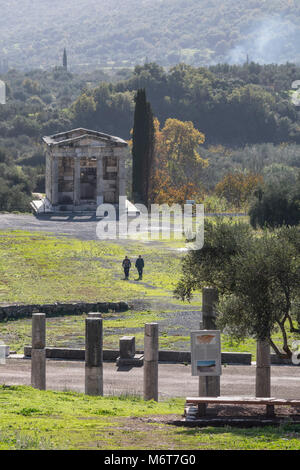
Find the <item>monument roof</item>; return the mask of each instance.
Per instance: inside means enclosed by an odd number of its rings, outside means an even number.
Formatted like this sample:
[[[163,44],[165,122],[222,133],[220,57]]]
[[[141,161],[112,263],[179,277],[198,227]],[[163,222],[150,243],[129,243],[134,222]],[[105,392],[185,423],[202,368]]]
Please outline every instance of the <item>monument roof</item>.
[[[96,131],[90,130],[83,128],[77,128],[65,132],[54,134],[50,136],[44,136],[43,140],[46,144],[50,146],[54,146],[67,145],[85,138],[88,137],[107,143],[110,146],[119,146],[123,147],[128,145],[126,141],[118,137],[110,135]]]

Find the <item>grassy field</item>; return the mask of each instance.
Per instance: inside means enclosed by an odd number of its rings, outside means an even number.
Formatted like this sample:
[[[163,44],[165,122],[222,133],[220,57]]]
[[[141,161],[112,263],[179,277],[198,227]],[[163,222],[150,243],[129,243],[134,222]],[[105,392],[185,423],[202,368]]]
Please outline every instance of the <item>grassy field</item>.
[[[174,241],[174,247],[171,243],[149,243],[126,241],[126,246],[121,243],[109,243],[105,241],[82,241],[66,237],[56,237],[49,234],[18,231],[0,231],[0,302],[39,303],[76,300],[89,301],[105,301],[141,299],[151,297],[165,297],[172,298],[172,292],[180,273],[180,262],[182,254],[177,249],[179,241]],[[141,253],[145,259],[145,282],[136,282],[137,274],[135,267],[131,272],[131,279],[128,283],[124,281],[121,263],[126,253],[133,261]]]
[[[173,290],[180,275],[180,264],[183,252],[177,249],[184,247],[184,242],[177,241],[150,243],[133,241],[111,243],[100,241],[82,241],[68,237],[56,237],[51,234],[20,231],[0,231],[0,303],[46,303],[74,301],[116,301],[123,300],[131,302],[138,301],[140,308],[117,316],[112,313],[105,315],[105,331],[104,346],[108,348],[118,347],[120,335],[129,330],[136,335],[137,347],[143,347],[143,327],[146,322],[163,320],[165,312],[180,311],[187,309],[201,309],[201,295],[196,296],[191,304],[183,303],[173,298]],[[79,317],[71,316],[47,319],[47,344],[53,346],[84,347],[84,315]],[[25,344],[31,344],[31,322],[29,318],[0,324],[0,340],[10,345],[11,349],[21,353]],[[137,274],[134,267],[131,271],[130,280],[125,282],[121,264],[126,253],[134,261],[138,254],[143,254],[145,265],[144,281],[137,281]],[[166,330],[161,330],[161,345],[169,348],[181,341],[189,346],[189,337],[174,334],[170,336]]]
[[[180,263],[184,252],[178,249],[184,245],[177,241],[149,243],[138,242],[114,243],[95,241],[81,241],[63,236],[59,237],[44,233],[17,231],[0,231],[0,303],[37,303],[77,301],[113,301],[126,300],[138,306],[124,313],[110,312],[104,315],[104,348],[118,348],[120,336],[129,332],[135,335],[137,348],[143,348],[143,328],[145,323],[155,321],[160,323],[160,349],[172,349],[189,350],[190,340],[188,328],[184,329],[185,317],[190,311],[197,316],[197,312],[201,310],[201,294],[197,295],[191,304],[184,304],[173,298],[172,292],[180,275]],[[90,397],[74,392],[37,391],[30,387],[2,385],[0,389],[0,449],[123,449],[168,450],[237,449],[241,450],[262,449],[300,449],[300,427],[292,424],[261,429],[213,428],[191,429],[170,424],[172,420],[181,418],[185,401],[178,399],[160,402],[145,402],[138,396],[122,396]],[[84,325],[85,315],[68,316],[47,319],[47,346],[84,347]],[[24,345],[31,344],[31,319],[24,319],[0,323],[0,339],[10,346],[11,350],[22,352]],[[120,263],[126,254],[134,260],[140,252],[144,257],[146,265],[144,281],[136,281],[136,274],[134,269],[130,281],[124,281]],[[251,339],[239,345],[222,335],[222,350],[255,352],[255,342]]]
[[[190,449],[197,450],[216,449],[220,450],[231,449],[243,450],[260,449],[300,450],[300,425],[287,424],[277,427],[243,429],[233,428],[199,428],[191,429],[169,424],[172,419],[179,419],[183,412],[184,401],[177,399],[156,403],[152,401],[144,402],[141,398],[132,396],[114,397],[91,397],[73,392],[39,391],[25,386],[0,386],[0,449],[97,449],[101,450],[120,449],[128,450],[133,449],[147,450],[158,449],[175,450]]]
[[[201,310],[201,294],[199,293],[190,304],[174,299],[172,292],[180,276],[180,265],[184,251],[180,250],[185,244],[177,240],[151,243],[126,241],[126,247],[122,242],[82,241],[66,237],[58,237],[45,233],[17,231],[0,231],[0,303],[43,303],[61,301],[115,301],[124,300],[138,303],[140,307],[121,314],[112,312],[103,315],[105,322],[104,347],[108,349],[118,348],[120,335],[135,334],[137,348],[143,349],[143,330],[145,322],[160,321],[160,349],[190,350],[190,329],[184,326],[184,317],[191,309],[196,313]],[[55,347],[84,347],[84,316],[70,316],[47,319],[47,345]],[[21,319],[0,324],[0,339],[17,352],[22,352],[24,345],[31,344],[31,319]],[[140,252],[144,256],[146,267],[143,281],[136,281],[136,270],[132,269],[130,281],[124,281],[121,262],[126,253],[133,261]],[[256,355],[256,342],[250,338],[239,344],[232,341],[227,335],[222,335],[222,351],[252,352],[254,360]],[[279,333],[274,336],[275,343],[281,345],[281,337]],[[179,325],[174,325],[170,318],[177,315]]]

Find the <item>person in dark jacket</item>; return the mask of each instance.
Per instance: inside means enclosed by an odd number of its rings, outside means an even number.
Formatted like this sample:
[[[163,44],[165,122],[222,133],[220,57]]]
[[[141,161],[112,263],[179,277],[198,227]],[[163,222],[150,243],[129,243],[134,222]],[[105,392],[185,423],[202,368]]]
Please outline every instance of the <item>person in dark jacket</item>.
[[[136,259],[135,267],[137,268],[139,276],[139,280],[142,280],[143,271],[144,265],[144,261],[140,254],[137,260]]]
[[[125,256],[125,258],[122,263],[122,264],[124,271],[125,276],[125,280],[128,280],[129,276],[129,271],[131,267],[131,262],[129,258],[127,257],[129,256]]]

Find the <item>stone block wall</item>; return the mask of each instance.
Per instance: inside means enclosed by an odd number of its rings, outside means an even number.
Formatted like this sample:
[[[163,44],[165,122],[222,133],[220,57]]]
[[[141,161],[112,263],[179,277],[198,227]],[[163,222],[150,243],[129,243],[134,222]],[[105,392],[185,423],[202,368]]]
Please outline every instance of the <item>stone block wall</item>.
[[[106,313],[110,311],[122,312],[129,310],[129,305],[125,302],[122,301],[118,302],[107,302],[87,303],[83,302],[65,303],[43,304],[28,305],[24,304],[0,305],[0,322],[15,319],[31,317],[33,313],[37,313],[41,312],[46,314],[48,317],[52,316],[77,315],[86,314],[90,312],[99,312]]]

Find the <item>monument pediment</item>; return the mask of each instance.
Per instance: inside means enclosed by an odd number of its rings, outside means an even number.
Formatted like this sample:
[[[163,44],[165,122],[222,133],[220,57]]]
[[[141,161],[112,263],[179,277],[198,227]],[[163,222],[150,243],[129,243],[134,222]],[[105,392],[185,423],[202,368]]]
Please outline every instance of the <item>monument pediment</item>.
[[[74,144],[79,146],[88,145],[94,147],[127,147],[128,145],[126,141],[118,137],[113,136],[95,131],[90,130],[82,128],[78,128],[65,132],[43,137],[43,141],[49,146],[74,146]]]

